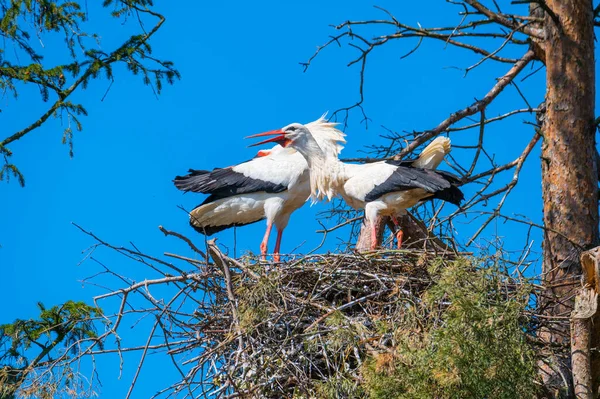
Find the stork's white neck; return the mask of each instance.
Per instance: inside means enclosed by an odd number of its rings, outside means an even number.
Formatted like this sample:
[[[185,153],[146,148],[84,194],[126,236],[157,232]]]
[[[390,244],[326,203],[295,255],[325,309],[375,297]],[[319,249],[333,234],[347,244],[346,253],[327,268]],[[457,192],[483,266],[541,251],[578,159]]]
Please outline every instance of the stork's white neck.
[[[303,155],[307,162],[309,167],[311,194],[311,198],[313,202],[324,199],[326,196],[329,201],[338,194],[343,189],[343,185],[345,181],[344,165],[334,154],[325,154],[311,134],[307,134],[304,140],[291,144],[295,149]]]

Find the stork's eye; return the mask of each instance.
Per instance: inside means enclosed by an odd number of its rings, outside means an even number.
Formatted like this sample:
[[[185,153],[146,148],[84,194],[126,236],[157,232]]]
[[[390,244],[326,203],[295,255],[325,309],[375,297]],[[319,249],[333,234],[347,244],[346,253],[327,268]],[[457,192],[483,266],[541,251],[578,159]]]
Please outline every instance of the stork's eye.
[[[297,128],[293,126],[291,126],[287,128],[287,130],[293,132],[297,130]]]

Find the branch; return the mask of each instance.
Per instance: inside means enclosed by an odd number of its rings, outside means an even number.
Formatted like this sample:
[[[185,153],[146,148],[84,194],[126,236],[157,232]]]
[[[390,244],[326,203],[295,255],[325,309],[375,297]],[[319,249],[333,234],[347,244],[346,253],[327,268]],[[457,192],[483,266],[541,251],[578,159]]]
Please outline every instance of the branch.
[[[329,311],[318,318],[310,325],[303,331],[307,332],[311,330],[321,322],[328,317],[334,313],[350,307],[354,305],[365,301],[370,298],[378,296],[390,290],[391,289],[386,288],[370,294],[369,294],[351,301]]]
[[[557,26],[560,26],[560,21],[558,17],[548,6],[545,1],[546,0],[514,0],[510,3],[515,4],[532,4],[530,3],[536,4],[548,14]]]
[[[0,146],[5,146],[19,139],[40,126],[64,104],[64,100],[69,96],[83,83],[87,82],[87,79],[98,71],[98,66],[96,62],[88,62],[89,65],[86,70],[70,87],[65,90],[60,92],[58,100],[51,106],[49,110],[42,115],[32,124],[8,137],[0,142]],[[132,54],[136,50],[145,45],[148,40],[155,34],[165,21],[164,16],[148,9],[140,9],[133,6],[137,11],[148,13],[160,19],[151,31],[141,36],[132,36],[122,45],[105,58],[100,60],[103,66],[109,65],[123,59],[122,54],[123,50],[131,45],[134,41],[138,42],[130,49],[133,49]]]
[[[394,159],[400,159],[431,138],[447,130],[452,125],[468,116],[470,116],[482,111],[488,105],[498,96],[507,85],[511,83],[516,76],[522,71],[527,64],[535,58],[534,51],[528,50],[521,59],[517,61],[509,71],[505,75],[501,77],[491,90],[485,95],[483,99],[476,102],[468,107],[454,113],[435,128],[431,130],[424,132],[417,136],[415,140],[405,147]]]
[[[236,335],[238,335],[238,348],[235,354],[235,363],[231,365],[230,369],[232,372],[237,368],[239,361],[239,357],[242,353],[244,348],[243,333],[240,323],[240,320],[237,308],[238,305],[234,293],[229,265],[222,255],[215,242],[215,238],[208,241],[208,252],[213,260],[223,271],[225,279],[226,290],[228,299],[231,306],[231,312]]]
[[[77,224],[73,222],[72,223],[74,226],[87,235],[88,235],[97,241],[97,242],[106,247],[114,250],[130,258],[134,259],[143,263],[152,268],[156,271],[158,271],[156,267],[148,263],[143,259],[148,259],[168,267],[180,274],[183,275],[186,273],[184,271],[170,263],[164,261],[160,259],[144,254],[139,251],[135,251],[125,247],[116,247],[104,241],[94,234],[94,233],[87,231]]]
[[[518,63],[518,59],[502,57],[497,54],[509,44],[530,46],[529,40],[523,40],[515,37],[515,33],[531,34],[532,30],[528,25],[530,18],[513,15],[497,14],[484,8],[487,12],[488,19],[477,20],[462,24],[469,14],[465,4],[461,5],[466,9],[462,19],[458,26],[425,28],[420,25],[416,27],[402,23],[388,11],[380,7],[375,7],[386,13],[389,19],[379,19],[359,21],[347,21],[333,27],[338,31],[343,29],[347,30],[330,38],[326,43],[318,47],[308,61],[301,64],[305,72],[321,51],[335,43],[341,48],[344,37],[349,41],[347,45],[356,49],[360,52],[357,58],[350,61],[347,66],[360,64],[359,79],[359,98],[353,105],[338,109],[332,115],[332,119],[340,113],[344,114],[342,125],[347,128],[349,111],[357,107],[362,112],[363,122],[369,122],[368,118],[363,107],[364,98],[365,68],[368,55],[375,49],[395,39],[418,38],[418,43],[406,54],[400,57],[402,59],[416,51],[424,38],[435,39],[457,47],[469,50],[484,57],[481,61],[471,67],[467,71],[489,59],[500,62],[513,64]],[[354,27],[372,25],[391,26],[396,28],[396,32],[368,38],[365,34],[354,32]],[[460,41],[461,39],[478,38],[505,39],[501,46],[493,51],[489,51],[477,45]],[[498,24],[502,25],[499,21],[507,22],[512,32],[506,32],[500,26],[500,32],[492,30],[483,32],[476,30],[478,27],[490,25],[494,27]],[[496,19],[489,19],[489,16],[496,16]]]
[[[190,248],[201,256],[206,259],[206,254],[195,246],[192,241],[188,238],[179,233],[165,229],[163,226],[158,226],[159,230],[166,236],[170,235],[178,238],[182,240],[187,243]]]
[[[476,0],[465,0],[465,2],[490,19],[508,28],[513,29],[517,29],[518,25],[516,22],[511,20],[501,13],[497,13],[492,11],[481,4]],[[523,28],[523,32],[529,36],[534,37],[538,39],[544,39],[543,31],[540,29],[535,29],[527,26]]]
[[[523,164],[531,152],[541,136],[539,132],[536,133],[519,158],[518,158],[515,170],[513,175],[513,179],[504,187],[480,198],[471,205],[484,201],[504,191],[504,195],[494,210],[492,215],[484,222],[473,236],[469,240],[466,245],[469,246],[494,218],[499,215],[503,205],[507,197],[517,184]]]

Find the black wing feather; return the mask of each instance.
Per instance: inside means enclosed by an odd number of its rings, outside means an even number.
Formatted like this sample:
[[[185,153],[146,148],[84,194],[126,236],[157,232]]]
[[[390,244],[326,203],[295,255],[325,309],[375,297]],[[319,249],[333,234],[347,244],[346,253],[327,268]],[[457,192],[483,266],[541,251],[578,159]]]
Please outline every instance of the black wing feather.
[[[282,184],[277,184],[261,180],[248,177],[241,173],[236,172],[231,168],[217,168],[211,171],[203,170],[190,170],[188,175],[182,176],[178,176],[174,179],[174,183],[177,188],[183,191],[189,191],[210,194],[211,202],[215,200],[241,194],[258,192],[277,193],[287,190],[287,186]]]
[[[366,195],[365,202],[371,202],[388,193],[420,188],[432,194],[432,198],[438,198],[459,205],[464,196],[460,189],[456,185],[459,181],[458,177],[448,172],[402,166],[398,166],[394,172],[381,184],[377,186]]]

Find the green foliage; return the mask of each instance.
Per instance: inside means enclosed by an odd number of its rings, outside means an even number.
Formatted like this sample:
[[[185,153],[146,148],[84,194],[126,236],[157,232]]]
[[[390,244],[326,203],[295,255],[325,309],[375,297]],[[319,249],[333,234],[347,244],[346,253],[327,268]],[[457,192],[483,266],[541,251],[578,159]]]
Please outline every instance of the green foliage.
[[[24,181],[24,177],[15,165],[9,163],[8,158],[13,154],[9,149],[5,147],[0,144],[0,154],[4,159],[4,165],[0,169],[0,181],[5,180],[10,180],[11,176],[17,179],[22,187],[25,183]]]
[[[10,181],[11,176],[17,179],[21,186],[24,186],[25,180],[23,175],[17,167],[13,164],[8,162],[7,158],[5,156],[5,162],[0,169],[0,181],[3,180]]]
[[[307,341],[305,345],[306,351],[316,354],[326,352],[328,353],[328,369],[329,377],[325,380],[315,382],[314,393],[317,398],[324,399],[357,399],[365,397],[364,391],[357,380],[351,376],[347,369],[355,362],[352,356],[355,348],[361,346],[360,337],[368,331],[362,324],[353,322],[344,316],[343,312],[335,311],[325,321],[325,326],[332,331],[325,337],[317,335]]]
[[[90,81],[102,78],[114,81],[114,63],[122,63],[132,75],[140,75],[144,84],[150,86],[155,94],[160,94],[165,80],[169,85],[181,77],[172,62],[154,57],[149,41],[162,25],[166,18],[152,10],[153,2],[148,0],[107,0],[102,3],[104,8],[112,8],[110,15],[125,22],[128,18],[139,21],[140,32],[124,39],[121,45],[109,53],[96,48],[100,41],[101,32],[88,33],[84,30],[87,17],[80,2],[63,0],[54,1],[44,0],[0,0],[0,9],[3,15],[0,20],[0,34],[5,42],[0,51],[0,90],[3,94],[10,93],[17,99],[20,88],[26,84],[34,84],[39,88],[41,102],[54,102],[45,113],[19,131],[0,139],[0,146],[5,164],[0,170],[0,180],[14,176],[23,187],[24,178],[16,166],[9,161],[10,153],[6,146],[41,126],[50,116],[66,119],[62,140],[69,148],[69,154],[73,157],[73,131],[83,129],[77,116],[88,115],[82,104],[76,104],[66,100],[75,90],[88,88]],[[39,50],[38,42],[54,35],[62,36],[68,55],[64,62],[57,65],[44,65],[43,45]],[[143,23],[154,23],[153,29],[145,29]]]
[[[318,399],[360,399],[365,397],[364,391],[360,385],[357,382],[350,378],[346,378],[343,376],[337,376],[322,382],[318,382],[315,386],[315,394]]]
[[[70,358],[78,355],[80,346],[76,343],[86,339],[94,340],[97,336],[93,320],[101,311],[82,302],[69,301],[59,306],[54,306],[48,309],[41,303],[37,304],[40,310],[40,318],[27,320],[19,319],[9,324],[0,325],[0,347],[3,351],[0,355],[0,398],[9,398],[22,388],[29,375],[39,374],[40,369],[54,369],[51,374],[62,374],[64,377],[60,382],[41,385],[35,382],[28,384],[29,394],[34,393],[41,396],[52,397],[62,384],[68,387],[73,381],[74,373],[70,370],[64,370]],[[57,367],[64,368],[59,373]],[[57,360],[62,359],[59,367]],[[40,389],[44,391],[42,396]],[[100,348],[103,343],[99,342]]]
[[[433,266],[430,271],[437,282],[424,294],[422,303],[411,305],[410,315],[401,324],[394,327],[396,344],[392,352],[378,355],[368,360],[363,367],[364,388],[370,398],[532,398],[536,392],[536,367],[534,353],[528,342],[526,321],[522,315],[528,304],[530,288],[527,284],[519,285],[510,284],[504,275],[495,267],[481,269],[466,260],[460,260],[443,267]]]
[[[240,321],[240,326],[243,330],[250,331],[258,324],[267,318],[271,311],[272,304],[264,301],[264,298],[276,297],[279,284],[276,274],[262,275],[260,279],[255,285],[248,285],[236,283],[236,296],[244,299],[238,304],[238,309]]]
[[[328,335],[327,344],[329,350],[333,352],[337,352],[341,354],[358,344],[360,333],[366,330],[362,325],[356,323],[352,323],[344,317],[343,313],[339,311],[336,311],[329,316],[325,321],[325,326],[332,328],[332,332]]]

